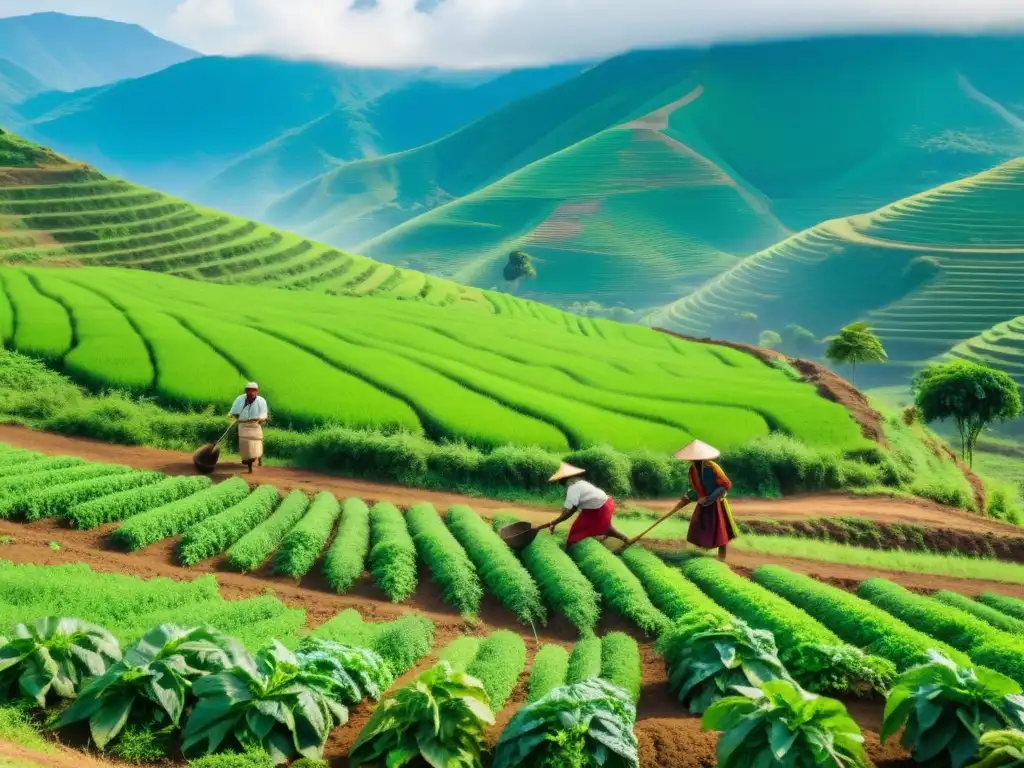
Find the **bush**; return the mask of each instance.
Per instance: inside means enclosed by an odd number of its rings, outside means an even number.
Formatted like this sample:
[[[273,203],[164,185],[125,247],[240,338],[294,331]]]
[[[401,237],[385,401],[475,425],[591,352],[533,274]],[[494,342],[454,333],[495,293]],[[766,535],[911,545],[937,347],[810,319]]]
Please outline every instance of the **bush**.
[[[253,748],[241,754],[230,752],[214,755],[210,755],[189,761],[188,768],[275,768],[273,760],[262,748]]]
[[[601,638],[600,677],[612,685],[626,692],[635,706],[640,696],[642,672],[639,647],[634,639],[620,632],[612,632]]]
[[[232,567],[243,572],[249,572],[255,570],[268,560],[287,532],[298,522],[309,507],[309,499],[303,491],[293,490],[281,503],[273,514],[233,544],[228,551],[228,560]]]
[[[532,703],[546,696],[554,689],[564,686],[567,682],[569,655],[565,649],[556,644],[544,644],[534,658],[528,682],[528,693],[526,703]]]
[[[369,550],[370,531],[369,508],[360,498],[349,498],[342,505],[341,520],[335,540],[328,552],[324,562],[324,574],[327,581],[336,592],[343,593],[350,589],[363,574]]]
[[[275,572],[297,579],[303,577],[311,570],[330,537],[340,513],[340,506],[336,498],[328,492],[321,492],[314,499],[307,512],[284,538],[274,560],[274,568]]]
[[[566,677],[566,682],[571,685],[601,676],[601,639],[596,637],[587,637],[577,642],[569,658]]]
[[[400,603],[413,594],[417,585],[417,566],[415,545],[408,531],[404,516],[394,505],[379,502],[371,511],[371,539],[372,545],[369,555],[370,574],[376,584],[394,603]]]
[[[190,566],[221,553],[253,529],[270,515],[280,500],[279,492],[275,487],[267,485],[259,487],[245,499],[232,507],[200,522],[186,531],[179,545],[179,559],[183,565]]]
[[[463,635],[456,638],[443,649],[438,660],[446,662],[456,671],[464,673],[476,656],[482,641],[479,637]]]
[[[633,546],[623,553],[622,560],[638,578],[656,606],[674,621],[693,613],[709,614],[729,618],[729,613],[708,597],[695,585],[684,577],[680,570],[669,566],[657,556],[639,546]]]
[[[843,463],[840,455],[815,450],[795,439],[779,433],[755,439],[723,460],[723,467],[734,480],[738,489],[751,494],[766,497],[776,497],[802,492],[842,489],[844,482],[842,471]]]
[[[948,591],[939,591],[931,597],[946,605],[966,612],[984,621],[994,628],[1020,636],[1024,636],[1024,621],[1003,613],[999,610],[956,593]]]
[[[588,480],[606,490],[609,494],[623,496],[632,492],[631,464],[628,456],[608,446],[597,446],[574,452],[565,457],[565,461],[586,470]]]
[[[147,511],[188,497],[212,486],[212,481],[207,477],[183,477],[169,477],[154,485],[148,485],[142,488],[132,489],[75,505],[69,510],[67,516],[73,525],[82,529],[91,529],[106,523],[123,520]]]
[[[977,598],[980,602],[1016,619],[1024,621],[1024,601],[1012,597],[994,594],[995,593],[983,593]]]
[[[37,492],[86,480],[122,474],[128,474],[133,471],[128,467],[102,464],[91,464],[87,463],[46,471],[42,471],[11,477],[0,478],[0,517],[7,517],[25,501]]]
[[[491,634],[482,642],[474,659],[467,669],[468,675],[481,681],[487,693],[492,712],[500,711],[512,693],[525,666],[526,658],[526,648],[522,637],[512,632],[501,630]]]
[[[547,605],[561,613],[586,636],[593,633],[600,614],[599,599],[594,587],[550,533],[542,531],[522,553],[522,560],[535,580]]]
[[[356,647],[369,648],[382,657],[387,663],[394,677],[402,675],[429,652],[433,645],[435,628],[430,620],[421,615],[411,614],[390,622],[364,622],[358,612],[353,609],[347,609],[313,631],[311,636]]]
[[[466,620],[474,621],[478,612],[483,594],[479,579],[471,561],[463,548],[447,528],[431,504],[416,504],[408,509],[406,520],[418,553],[430,569],[433,578],[440,586],[444,600],[457,609]]]
[[[502,446],[483,457],[480,463],[480,482],[484,487],[495,488],[519,488],[532,491],[546,491],[551,487],[547,480],[555,471],[560,463],[558,457],[540,448],[532,447]]]
[[[659,498],[674,493],[680,493],[688,488],[687,465],[667,455],[647,450],[630,454],[632,494],[641,497]]]

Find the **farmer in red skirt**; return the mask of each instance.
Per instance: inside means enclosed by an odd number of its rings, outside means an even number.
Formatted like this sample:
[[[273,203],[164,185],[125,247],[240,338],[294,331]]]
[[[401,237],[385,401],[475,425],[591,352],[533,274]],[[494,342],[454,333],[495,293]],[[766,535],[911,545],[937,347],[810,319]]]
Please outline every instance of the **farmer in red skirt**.
[[[558,524],[574,515],[578,510],[579,516],[570,528],[566,546],[571,546],[586,538],[599,536],[606,540],[609,536],[627,542],[627,538],[613,527],[612,520],[615,509],[615,501],[602,490],[582,479],[586,471],[563,462],[548,482],[562,482],[566,487],[566,498],[561,516],[546,526],[553,534]]]
[[[675,459],[692,462],[689,469],[689,482],[698,505],[691,518],[686,541],[703,549],[718,548],[718,559],[725,561],[728,543],[740,535],[726,497],[733,484],[713,459],[720,457],[720,451],[696,439],[676,454]],[[677,504],[673,512],[683,508],[694,500],[688,493]]]

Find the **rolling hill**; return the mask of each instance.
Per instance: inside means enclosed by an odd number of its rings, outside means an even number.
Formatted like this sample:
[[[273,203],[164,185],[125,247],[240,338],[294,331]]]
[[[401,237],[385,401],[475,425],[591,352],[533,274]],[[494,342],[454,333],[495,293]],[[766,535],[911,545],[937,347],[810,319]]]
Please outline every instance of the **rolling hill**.
[[[1011,346],[1016,324],[1002,325],[1018,316],[1024,306],[1024,227],[1019,211],[1024,210],[1024,158],[1010,161],[990,171],[911,196],[867,214],[833,220],[804,231],[742,261],[695,292],[649,315],[647,322],[689,334],[754,339],[765,329],[780,331],[789,324],[803,326],[820,339],[855,319],[867,320],[878,333],[890,355],[890,364],[872,371],[872,380],[906,379],[907,370],[950,351],[1013,364],[1012,354],[996,347]]]
[[[25,16],[0,18],[0,56],[29,74],[50,89],[69,91],[112,83],[119,80],[144,76],[199,56],[196,52],[160,38],[139,26],[101,19],[53,13],[39,13]]]
[[[351,256],[114,180],[6,133],[0,142],[0,260],[12,265],[0,270],[0,338],[13,349],[52,362],[85,386],[154,395],[174,407],[224,404],[247,378],[256,378],[273,403],[279,424],[302,428],[325,423],[423,434],[435,440],[460,440],[485,449],[510,444],[540,446],[556,452],[607,444],[623,450],[667,452],[694,436],[713,434],[717,445],[737,448],[777,430],[818,448],[851,452],[866,446],[859,427],[844,407],[821,398],[814,388],[737,350],[683,341],[640,327],[582,318],[499,294],[491,294]],[[307,263],[334,261],[350,277],[318,284],[351,292],[350,297],[246,285],[219,285],[207,280],[256,281],[282,286],[281,273]]]
[[[517,287],[521,295],[565,304],[584,295],[599,296],[601,303],[643,307],[643,297],[685,292],[734,261],[823,220],[862,211],[992,167],[1021,154],[1024,84],[1009,74],[1024,55],[1023,38],[893,37],[819,39],[626,54],[601,64],[562,85],[513,104],[437,142],[400,154],[346,164],[290,194],[267,213],[272,221],[394,263],[415,265],[482,286],[496,285],[503,255],[517,247],[539,257],[538,279]]]
[[[508,103],[561,82],[579,73],[586,65],[570,64],[531,69],[527,68],[490,76],[481,83],[454,78],[417,80],[398,87],[366,102],[343,104],[309,123],[289,131],[237,159],[197,191],[195,197],[237,213],[258,216],[276,199],[288,191],[344,162],[401,151],[434,141]]]

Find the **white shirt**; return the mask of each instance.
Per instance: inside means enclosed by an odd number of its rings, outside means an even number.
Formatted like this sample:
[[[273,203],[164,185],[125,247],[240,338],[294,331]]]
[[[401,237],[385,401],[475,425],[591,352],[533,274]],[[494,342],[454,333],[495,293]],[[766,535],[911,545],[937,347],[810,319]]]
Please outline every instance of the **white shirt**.
[[[606,503],[609,497],[605,492],[590,483],[583,480],[579,480],[569,485],[566,492],[565,509],[578,508],[582,510],[598,509]]]
[[[268,408],[266,400],[261,396],[257,395],[252,403],[246,406],[246,397],[244,394],[237,397],[232,406],[229,414],[233,416],[238,416],[240,421],[266,419],[268,415]]]

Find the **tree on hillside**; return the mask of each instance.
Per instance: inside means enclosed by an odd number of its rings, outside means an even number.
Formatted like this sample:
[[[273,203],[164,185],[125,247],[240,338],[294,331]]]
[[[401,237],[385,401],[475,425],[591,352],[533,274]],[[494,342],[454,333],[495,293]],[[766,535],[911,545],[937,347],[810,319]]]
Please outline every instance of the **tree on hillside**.
[[[782,338],[778,332],[769,329],[761,332],[758,342],[758,346],[767,349],[774,350],[781,344]]]
[[[867,324],[862,322],[857,322],[844,327],[837,336],[827,339],[825,354],[826,359],[836,364],[850,364],[852,368],[851,382],[856,383],[856,368],[858,364],[879,363],[885,362],[888,358],[886,353],[880,341]]]
[[[950,419],[956,424],[961,440],[961,456],[973,467],[974,450],[981,432],[992,423],[1017,418],[1022,412],[1020,393],[1013,379],[1004,372],[971,362],[958,360],[947,364],[935,364],[920,372],[913,381],[916,406],[922,418],[928,423]]]
[[[520,278],[525,279],[532,279],[536,278],[537,274],[531,258],[526,252],[517,250],[510,253],[508,258],[508,262],[504,268],[503,275],[505,280],[509,282],[513,282]]]
[[[788,324],[782,332],[783,350],[795,356],[812,356],[815,352],[815,347],[817,344],[817,339],[812,332],[799,325],[793,324]]]

